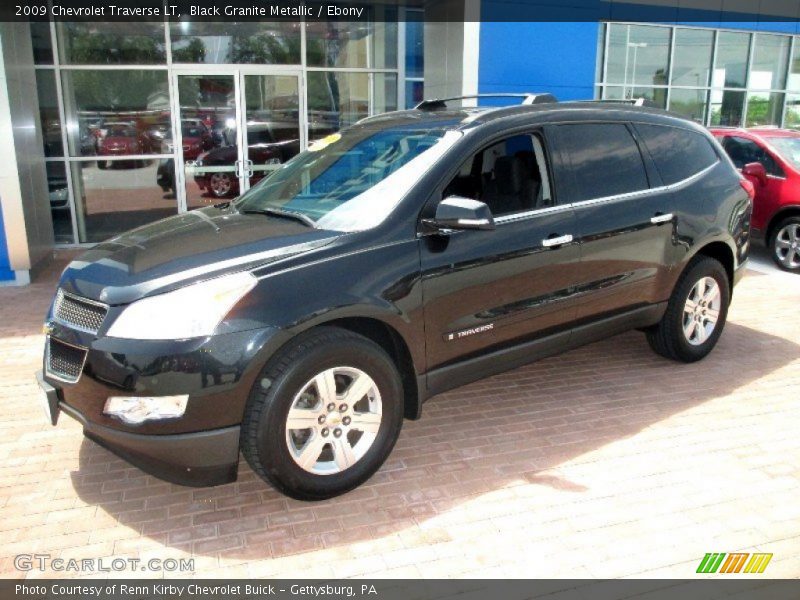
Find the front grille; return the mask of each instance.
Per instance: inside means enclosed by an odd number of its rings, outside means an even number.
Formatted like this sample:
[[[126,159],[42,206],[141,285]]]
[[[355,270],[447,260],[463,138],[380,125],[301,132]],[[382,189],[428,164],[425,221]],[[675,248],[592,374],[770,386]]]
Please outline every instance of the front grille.
[[[67,326],[91,333],[97,333],[101,326],[107,314],[107,306],[75,296],[58,289],[54,305],[53,315],[56,320]]]
[[[46,365],[48,374],[67,382],[73,383],[78,381],[82,372],[87,353],[86,349],[70,345],[48,336],[46,343]]]

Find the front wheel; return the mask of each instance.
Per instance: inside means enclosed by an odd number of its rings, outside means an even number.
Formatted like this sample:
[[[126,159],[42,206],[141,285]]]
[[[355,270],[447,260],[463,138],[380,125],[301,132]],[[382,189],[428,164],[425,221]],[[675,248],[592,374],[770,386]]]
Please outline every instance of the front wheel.
[[[233,178],[227,173],[212,173],[209,179],[208,187],[215,198],[225,198],[231,195],[233,190]]]
[[[244,456],[257,474],[288,496],[304,500],[321,500],[347,492],[367,480],[384,462],[394,445],[401,428],[403,416],[403,391],[401,379],[392,360],[381,347],[368,339],[349,331],[330,327],[323,327],[304,334],[272,360],[264,369],[252,390],[242,425],[242,448]]]
[[[727,274],[723,266],[715,259],[705,256],[698,256],[691,261],[677,283],[669,300],[664,316],[659,323],[646,331],[647,339],[652,349],[659,354],[668,358],[684,362],[694,362],[703,358],[714,348],[721,334],[725,324],[730,296],[730,286]]]
[[[780,222],[770,240],[769,245],[772,257],[777,266],[787,271],[794,272],[800,272],[800,216],[794,216],[787,218]]]

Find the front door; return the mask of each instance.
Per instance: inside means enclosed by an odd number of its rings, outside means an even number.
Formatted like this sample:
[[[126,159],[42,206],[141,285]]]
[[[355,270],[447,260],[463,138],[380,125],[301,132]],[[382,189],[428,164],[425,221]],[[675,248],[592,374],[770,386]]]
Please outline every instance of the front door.
[[[237,69],[232,71],[182,72],[175,75],[174,83],[177,106],[173,139],[165,140],[165,144],[174,144],[177,158],[174,172],[167,161],[159,171],[159,183],[164,190],[172,189],[178,198],[179,206],[185,210],[192,210],[235,198],[305,147],[305,128],[300,126],[304,115],[304,99],[299,72],[284,72],[264,73],[262,69]]]
[[[517,135],[492,143],[469,158],[438,195],[443,198],[451,196],[469,197],[483,201],[491,208],[497,225],[494,231],[464,231],[424,237],[421,242],[422,285],[424,297],[428,370],[435,371],[474,355],[556,332],[568,333],[575,316],[575,304],[570,295],[579,268],[580,258],[574,213],[570,206],[559,206],[551,184],[543,136],[535,133]]]

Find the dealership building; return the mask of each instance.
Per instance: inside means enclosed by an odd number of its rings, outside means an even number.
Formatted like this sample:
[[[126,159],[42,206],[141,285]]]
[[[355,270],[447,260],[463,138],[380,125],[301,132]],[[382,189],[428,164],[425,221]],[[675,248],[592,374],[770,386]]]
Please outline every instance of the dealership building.
[[[654,0],[624,3],[598,0],[448,0],[369,9],[370,18],[352,22],[211,22],[180,19],[169,22],[0,23],[0,285],[25,284],[52,256],[54,248],[94,245],[121,232],[168,216],[219,202],[242,192],[310,143],[369,115],[409,107],[424,98],[546,90],[562,100],[643,98],[706,125],[800,127],[800,3],[794,1],[700,0],[672,8]]]

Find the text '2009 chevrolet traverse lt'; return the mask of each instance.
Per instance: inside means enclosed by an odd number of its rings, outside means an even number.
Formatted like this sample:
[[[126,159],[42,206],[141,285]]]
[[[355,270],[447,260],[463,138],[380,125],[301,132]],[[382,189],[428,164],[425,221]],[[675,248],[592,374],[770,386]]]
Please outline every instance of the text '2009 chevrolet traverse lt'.
[[[236,200],[169,218],[125,233],[89,250],[65,269],[47,319],[42,394],[52,424],[63,411],[83,424],[85,435],[153,475],[185,485],[215,485],[236,479],[240,451],[258,474],[288,496],[321,500],[348,491],[368,479],[390,454],[404,419],[419,419],[424,401],[436,393],[630,329],[642,329],[655,352],[677,361],[696,361],[711,352],[722,332],[732,292],[748,255],[752,185],[741,177],[712,136],[701,127],[660,110],[620,103],[586,102],[559,103],[550,95],[529,95],[520,106],[455,108],[442,100],[424,102],[415,109],[372,117],[312,145]]]

